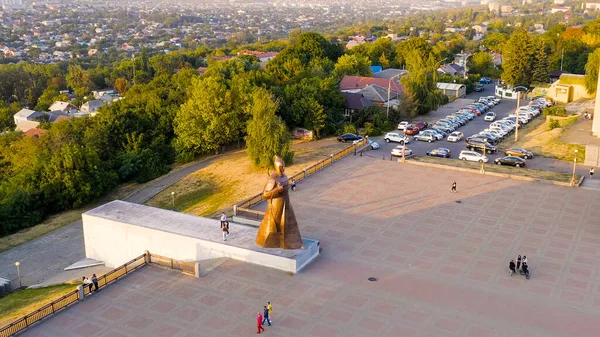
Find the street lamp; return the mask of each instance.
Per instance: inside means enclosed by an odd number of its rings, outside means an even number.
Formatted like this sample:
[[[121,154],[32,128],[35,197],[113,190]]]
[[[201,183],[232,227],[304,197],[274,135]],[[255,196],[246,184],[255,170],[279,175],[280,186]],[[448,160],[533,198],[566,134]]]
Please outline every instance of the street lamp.
[[[387,104],[386,115],[386,119],[390,120],[389,119],[390,99],[391,88],[392,78],[393,80],[396,76],[397,77],[401,76],[405,74],[405,72],[401,72],[401,73],[395,75],[391,77],[390,78],[388,84],[388,91]]]
[[[474,55],[475,54],[469,54],[464,58],[463,69],[463,78],[467,78],[466,73],[467,62],[468,58]]]
[[[573,169],[572,177],[571,182],[571,186],[575,186],[575,175],[576,171],[577,157],[578,150],[576,148],[574,151],[575,153]]]
[[[524,91],[528,91],[528,88],[527,88],[523,86],[517,86],[513,88],[513,91],[517,92],[517,100],[516,119],[515,137],[515,141],[518,141],[519,121],[519,113],[520,101],[521,93]]]
[[[171,192],[172,200],[172,206],[174,210],[175,208],[175,200],[174,195],[175,197],[175,192],[173,191]]]
[[[22,286],[20,271],[20,262],[18,261],[14,263],[17,268],[19,283],[19,288],[23,287]]]

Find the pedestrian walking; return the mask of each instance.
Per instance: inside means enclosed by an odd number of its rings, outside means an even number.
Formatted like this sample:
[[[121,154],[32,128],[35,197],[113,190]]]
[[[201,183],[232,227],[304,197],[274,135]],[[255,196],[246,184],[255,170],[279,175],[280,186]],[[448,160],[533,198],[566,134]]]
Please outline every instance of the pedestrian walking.
[[[228,233],[227,226],[225,225],[221,225],[221,228],[223,236],[223,241],[227,241],[227,237]]]
[[[527,258],[524,254],[521,261],[522,266],[528,263],[528,262]]]
[[[521,259],[521,255],[518,255],[517,260],[517,264],[516,266],[517,270],[520,270],[522,258]]]
[[[292,191],[296,191],[296,183],[295,179],[292,179],[291,182],[291,187]]]
[[[272,306],[270,302],[268,302],[267,307],[269,311],[269,316],[272,322]]]
[[[229,234],[229,223],[226,215],[223,211],[220,218],[221,224],[221,228],[223,228],[225,226],[227,230],[227,234]]]
[[[266,329],[262,326],[263,318],[260,312],[258,313],[257,322],[257,334],[259,334]]]
[[[594,169],[592,166],[589,171],[590,178],[591,180],[594,174]]]
[[[92,279],[93,280],[91,280],[94,286],[94,290],[95,292],[98,291],[99,288],[98,283],[99,285],[98,279],[96,275],[97,274],[93,274]]]
[[[511,260],[509,264],[510,276],[511,276],[516,273],[515,264],[514,260]]]
[[[457,185],[455,181],[454,181],[452,185],[451,192],[456,193],[457,191]]]
[[[92,291],[93,283],[87,277],[83,276],[82,278],[84,286],[88,286],[89,292],[90,294]]]
[[[263,319],[262,323],[263,325],[266,321],[270,327],[271,325],[271,321],[269,317],[269,310],[266,305],[265,307],[264,305],[263,314]]]

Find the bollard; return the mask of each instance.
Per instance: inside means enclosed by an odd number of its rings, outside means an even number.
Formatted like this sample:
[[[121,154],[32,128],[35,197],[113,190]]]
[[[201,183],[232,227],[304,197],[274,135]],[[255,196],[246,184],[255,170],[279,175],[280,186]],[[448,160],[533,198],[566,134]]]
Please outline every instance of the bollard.
[[[360,156],[364,155],[363,154],[363,151],[360,151]]]
[[[331,163],[335,162],[334,161],[334,155],[332,154],[330,155],[331,159]]]
[[[385,160],[385,155],[383,155],[382,158],[382,160]]]
[[[79,285],[78,287],[77,285],[78,293],[78,298],[80,301],[84,300],[84,290],[83,285]]]
[[[306,178],[306,169],[303,170],[304,174],[304,178]]]
[[[390,156],[390,161],[393,161],[393,156]]]

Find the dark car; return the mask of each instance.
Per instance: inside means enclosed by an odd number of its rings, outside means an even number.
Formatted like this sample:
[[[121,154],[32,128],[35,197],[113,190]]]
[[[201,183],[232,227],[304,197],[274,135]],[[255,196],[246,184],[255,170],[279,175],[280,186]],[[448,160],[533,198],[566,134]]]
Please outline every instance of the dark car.
[[[513,156],[522,158],[531,159],[533,158],[533,153],[521,148],[511,148],[504,151],[504,152],[506,156]]]
[[[451,156],[451,152],[449,149],[445,148],[438,148],[430,151],[428,151],[425,153],[429,156],[441,157],[446,158],[450,158]]]
[[[428,125],[428,123],[423,121],[416,121],[418,122],[414,123],[420,130],[424,130]]]
[[[464,141],[468,141],[467,142],[472,139],[479,139],[484,140],[491,144],[492,145],[497,145],[500,139],[494,138],[493,136],[486,134],[477,134],[470,137],[469,137]]]
[[[486,89],[485,88],[482,84],[477,84],[474,90],[474,91],[478,92],[482,92]]]
[[[479,82],[482,84],[491,84],[492,82],[492,80],[491,79],[486,77],[481,77],[483,78],[480,78]]]
[[[414,125],[410,125],[406,127],[405,132],[406,135],[415,135],[419,133],[420,131],[420,129]]]
[[[526,165],[526,161],[523,159],[518,157],[512,156],[506,156],[504,157],[495,159],[495,163],[499,165],[506,165],[510,166],[521,167]]]
[[[483,152],[485,148],[485,152],[489,154],[494,153],[497,151],[497,147],[489,143],[486,139],[478,138],[468,138],[466,147],[471,150],[476,150],[482,152]]]
[[[361,140],[363,137],[355,134],[349,133],[345,134],[344,134],[337,137],[337,140],[341,142],[346,142],[350,141]]]

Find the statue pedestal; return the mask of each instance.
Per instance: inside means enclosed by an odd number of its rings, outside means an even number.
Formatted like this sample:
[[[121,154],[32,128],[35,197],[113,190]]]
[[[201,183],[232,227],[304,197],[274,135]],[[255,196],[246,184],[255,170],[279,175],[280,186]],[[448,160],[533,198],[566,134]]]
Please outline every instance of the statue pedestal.
[[[288,250],[278,249],[269,249],[258,247],[255,243],[257,228],[249,225],[230,223],[230,234],[227,241],[223,241],[220,221],[117,200],[88,211],[82,215],[86,256],[104,262],[107,267],[117,267],[142,254],[147,250],[152,253],[179,260],[193,262],[214,258],[224,257],[281,270],[286,272],[297,273],[319,255],[319,241],[303,237],[303,244],[307,249]]]

